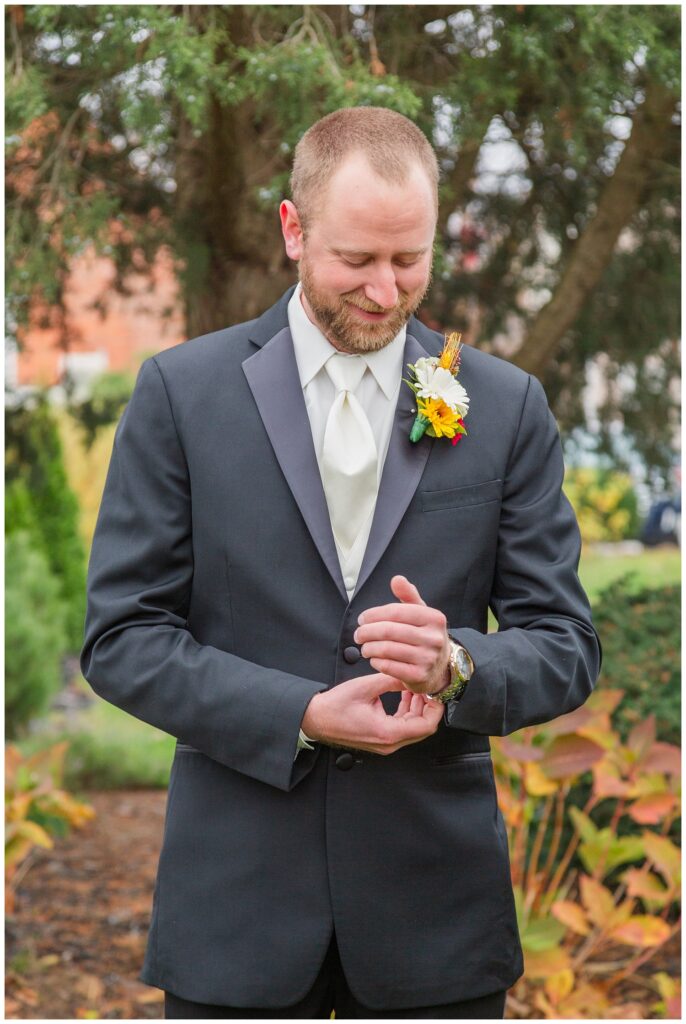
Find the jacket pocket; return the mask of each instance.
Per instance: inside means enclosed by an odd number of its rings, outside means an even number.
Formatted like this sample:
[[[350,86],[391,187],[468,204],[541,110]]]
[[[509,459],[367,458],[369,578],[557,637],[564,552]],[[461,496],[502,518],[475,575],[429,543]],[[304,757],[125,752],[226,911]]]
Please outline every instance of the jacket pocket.
[[[442,766],[460,763],[478,761],[490,760],[491,755],[490,751],[484,751],[460,753],[444,755],[436,755],[431,760],[431,764],[435,766]]]
[[[202,753],[190,745],[183,743],[177,742],[176,747],[176,751],[182,752],[197,753]]]
[[[421,503],[422,511],[430,511],[451,508],[469,507],[500,500],[502,491],[502,479],[495,479],[479,483],[446,489],[421,492]]]

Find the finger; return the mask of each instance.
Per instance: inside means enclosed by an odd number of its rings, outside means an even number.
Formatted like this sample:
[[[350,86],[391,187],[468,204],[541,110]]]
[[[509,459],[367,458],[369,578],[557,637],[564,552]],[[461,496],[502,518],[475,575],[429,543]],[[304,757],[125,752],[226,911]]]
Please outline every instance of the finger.
[[[436,727],[443,717],[444,706],[442,702],[431,700],[426,700],[422,713],[422,717]]]
[[[387,723],[387,734],[386,739],[388,744],[425,738],[435,730],[435,720],[426,716],[406,716],[401,719],[396,719],[389,716]]]
[[[412,713],[416,715],[422,715],[424,710],[425,702],[424,696],[421,694],[414,694],[410,691],[406,691],[411,695],[410,708]]]
[[[376,697],[386,692],[405,690],[404,684],[397,677],[381,672],[375,672],[357,677],[349,682],[358,684],[365,697],[370,698]],[[340,685],[348,685],[344,683]]]
[[[416,586],[410,582],[407,578],[402,575],[395,575],[390,582],[390,587],[394,595],[402,602],[412,604],[424,605],[426,604],[421,597]]]
[[[414,698],[414,696],[412,692],[406,689],[404,689],[401,694],[399,705],[393,717],[402,717],[411,711],[411,704]]]
[[[411,689],[415,692],[422,692],[422,688],[426,685],[422,677],[423,675],[422,670],[416,666],[403,662],[386,659],[375,659],[370,659],[370,664],[379,672],[401,682],[401,684]]]
[[[420,669],[431,670],[432,658],[435,662],[435,656],[432,651],[422,647],[387,641],[367,642],[361,648],[362,656],[366,659],[387,660],[415,666]],[[380,671],[387,671],[385,668]]]
[[[393,621],[420,626],[432,623],[436,624],[446,620],[444,615],[440,612],[425,605],[394,603],[365,609],[358,617],[358,626],[380,621]]]
[[[378,641],[385,640],[394,641],[405,644],[419,645],[427,643],[425,630],[431,627],[419,626],[401,622],[389,622],[384,619],[357,627],[353,635],[354,642],[360,645],[370,641]],[[436,638],[443,636],[438,628],[436,628]]]

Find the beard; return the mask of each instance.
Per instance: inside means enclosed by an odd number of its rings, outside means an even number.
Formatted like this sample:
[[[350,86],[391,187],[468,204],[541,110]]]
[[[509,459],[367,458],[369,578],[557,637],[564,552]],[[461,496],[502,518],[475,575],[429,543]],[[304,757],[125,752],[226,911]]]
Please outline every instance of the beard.
[[[384,321],[377,323],[362,323],[351,309],[351,304],[369,312],[390,312],[383,307],[369,300],[362,291],[355,291],[336,296],[332,296],[319,290],[315,284],[309,260],[304,254],[299,261],[299,276],[303,292],[318,325],[329,341],[342,351],[353,354],[370,353],[383,348],[391,342],[423,301],[431,282],[430,273],[422,292],[411,297],[408,293],[399,290],[398,301]]]

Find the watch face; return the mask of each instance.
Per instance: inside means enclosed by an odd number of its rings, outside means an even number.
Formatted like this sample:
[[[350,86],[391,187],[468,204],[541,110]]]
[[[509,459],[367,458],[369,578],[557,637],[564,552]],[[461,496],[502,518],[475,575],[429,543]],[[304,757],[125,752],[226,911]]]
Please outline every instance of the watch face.
[[[455,661],[458,671],[463,679],[469,679],[471,672],[471,668],[470,661],[464,649],[460,648],[456,653]]]

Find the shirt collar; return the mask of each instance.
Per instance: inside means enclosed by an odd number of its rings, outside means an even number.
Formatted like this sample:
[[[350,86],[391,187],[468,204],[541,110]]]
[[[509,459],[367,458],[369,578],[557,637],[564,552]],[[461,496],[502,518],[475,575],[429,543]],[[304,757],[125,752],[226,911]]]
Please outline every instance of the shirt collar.
[[[288,304],[288,317],[301,384],[304,389],[336,351],[317,326],[310,321],[301,302],[301,286],[299,282]],[[403,326],[393,340],[382,349],[361,355],[387,399],[392,400],[397,392],[398,383],[401,377],[406,334],[406,326]]]

